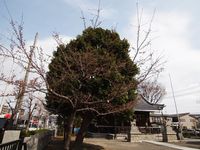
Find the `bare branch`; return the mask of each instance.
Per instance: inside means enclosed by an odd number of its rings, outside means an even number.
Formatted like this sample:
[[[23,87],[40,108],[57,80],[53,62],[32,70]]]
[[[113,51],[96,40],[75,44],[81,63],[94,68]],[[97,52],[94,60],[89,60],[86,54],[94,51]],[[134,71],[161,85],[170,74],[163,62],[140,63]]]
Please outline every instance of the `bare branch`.
[[[84,28],[85,30],[87,28],[86,21],[86,19],[84,15],[83,11],[81,11],[81,19],[83,20]]]

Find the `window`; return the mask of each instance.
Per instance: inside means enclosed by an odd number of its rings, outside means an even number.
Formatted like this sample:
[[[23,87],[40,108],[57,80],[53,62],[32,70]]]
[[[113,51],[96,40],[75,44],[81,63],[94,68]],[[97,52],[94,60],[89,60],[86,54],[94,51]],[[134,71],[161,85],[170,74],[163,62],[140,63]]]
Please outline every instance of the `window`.
[[[172,120],[174,122],[178,122],[178,118],[177,117],[173,117]]]

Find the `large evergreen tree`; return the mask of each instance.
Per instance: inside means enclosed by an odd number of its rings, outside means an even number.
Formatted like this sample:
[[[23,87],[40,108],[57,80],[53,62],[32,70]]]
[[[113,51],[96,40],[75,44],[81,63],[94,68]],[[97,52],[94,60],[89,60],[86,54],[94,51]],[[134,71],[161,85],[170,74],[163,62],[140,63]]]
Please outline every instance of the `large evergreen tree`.
[[[67,45],[60,45],[54,53],[53,58],[49,66],[49,71],[47,74],[48,89],[49,89],[47,96],[47,108],[52,111],[60,114],[67,118],[66,132],[65,149],[69,149],[70,136],[71,134],[74,118],[77,112],[85,113],[86,111],[96,115],[118,112],[132,108],[135,102],[135,95],[136,85],[135,76],[138,72],[137,66],[133,63],[128,54],[129,45],[126,39],[121,40],[118,34],[114,31],[107,30],[100,28],[88,28],[83,31],[82,35],[77,36],[74,40],[70,41]]]

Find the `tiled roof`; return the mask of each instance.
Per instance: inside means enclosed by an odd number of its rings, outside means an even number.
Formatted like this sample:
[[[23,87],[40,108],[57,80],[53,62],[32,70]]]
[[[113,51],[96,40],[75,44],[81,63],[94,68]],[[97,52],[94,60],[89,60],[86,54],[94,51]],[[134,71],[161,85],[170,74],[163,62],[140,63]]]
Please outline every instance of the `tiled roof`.
[[[177,114],[152,114],[150,115],[154,117],[158,116],[159,118],[159,116],[168,117],[177,117]],[[180,117],[183,116],[187,115],[191,116],[190,113],[180,113],[178,114]]]
[[[134,111],[147,111],[151,112],[159,110],[162,110],[164,108],[164,104],[154,104],[147,101],[141,98],[142,99],[139,99],[135,107],[134,106]]]

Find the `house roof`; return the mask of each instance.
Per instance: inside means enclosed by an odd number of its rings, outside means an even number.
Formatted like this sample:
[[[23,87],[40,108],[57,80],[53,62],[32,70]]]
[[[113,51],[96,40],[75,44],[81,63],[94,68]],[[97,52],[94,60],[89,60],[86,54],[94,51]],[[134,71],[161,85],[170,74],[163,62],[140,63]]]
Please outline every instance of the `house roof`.
[[[151,114],[152,117],[162,117],[160,116],[167,117],[177,117],[177,114]],[[178,115],[181,117],[187,115],[192,116],[190,117],[194,117],[194,115],[192,115],[189,113],[179,113]]]
[[[189,115],[195,118],[200,118],[200,114],[191,114]]]
[[[134,111],[147,111],[152,112],[156,111],[161,110],[164,108],[164,104],[154,104],[147,101],[141,98],[140,100],[139,98],[139,100],[134,108]]]
[[[181,118],[181,116],[189,115],[191,113],[186,112],[188,113],[180,113],[178,114]],[[171,114],[168,116],[173,117],[177,117],[177,114]]]

